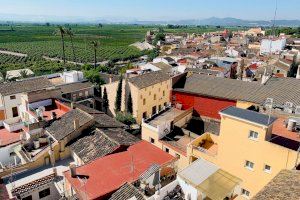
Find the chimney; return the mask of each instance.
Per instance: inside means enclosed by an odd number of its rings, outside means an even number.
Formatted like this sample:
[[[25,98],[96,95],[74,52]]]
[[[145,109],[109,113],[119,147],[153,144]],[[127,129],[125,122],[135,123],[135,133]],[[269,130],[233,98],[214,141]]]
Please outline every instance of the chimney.
[[[70,169],[71,177],[73,178],[77,177],[76,170],[76,165],[73,163],[71,163],[69,167]]]
[[[53,173],[55,177],[58,176],[57,168],[55,167],[51,168],[53,169]]]
[[[79,127],[79,119],[75,118],[77,119],[74,119],[73,123],[74,127],[74,130],[77,130]]]
[[[300,65],[298,65],[297,74],[296,75],[296,79],[300,79]]]
[[[262,77],[261,83],[262,85],[266,83],[268,81],[269,77],[267,74],[266,69],[265,67],[264,73]]]

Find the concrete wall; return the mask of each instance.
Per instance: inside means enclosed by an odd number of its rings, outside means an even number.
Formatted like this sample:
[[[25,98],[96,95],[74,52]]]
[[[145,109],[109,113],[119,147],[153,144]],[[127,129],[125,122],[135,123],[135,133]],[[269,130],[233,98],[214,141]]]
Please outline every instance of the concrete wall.
[[[27,197],[31,195],[33,200],[38,200],[36,199],[45,200],[50,200],[59,199],[60,197],[60,195],[55,186],[53,182],[52,182],[34,189],[27,192],[22,195],[21,194],[21,198],[23,198]],[[43,198],[39,198],[39,192],[42,191],[48,188],[50,189],[50,195]]]

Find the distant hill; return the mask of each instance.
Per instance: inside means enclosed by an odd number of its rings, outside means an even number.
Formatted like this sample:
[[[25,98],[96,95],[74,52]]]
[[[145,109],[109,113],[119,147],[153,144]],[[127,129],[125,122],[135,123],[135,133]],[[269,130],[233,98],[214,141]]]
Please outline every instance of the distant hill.
[[[224,18],[220,18],[214,17],[203,19],[198,19],[176,20],[172,20],[150,21],[151,20],[145,21],[137,20],[125,18],[119,19],[121,18],[93,18],[73,16],[73,17],[48,16],[34,15],[29,15],[7,14],[0,14],[0,23],[13,22],[11,21],[18,22],[41,23],[49,22],[54,23],[80,23],[95,24],[99,23],[110,24],[142,24],[140,25],[159,24],[164,25],[168,24],[185,25],[200,25],[223,26],[272,26],[273,23],[272,20],[267,21],[265,20],[246,20],[235,18],[229,18],[231,17]],[[276,20],[276,26],[290,26],[294,27],[296,26],[300,26],[300,20]]]
[[[168,24],[189,25],[201,25],[220,26],[270,26],[274,25],[272,20],[268,21],[262,20],[246,20],[234,18],[222,18],[212,17],[210,18],[197,20],[195,19],[188,20],[170,21],[137,21],[134,23],[141,24]],[[300,26],[300,20],[276,20],[276,26]]]

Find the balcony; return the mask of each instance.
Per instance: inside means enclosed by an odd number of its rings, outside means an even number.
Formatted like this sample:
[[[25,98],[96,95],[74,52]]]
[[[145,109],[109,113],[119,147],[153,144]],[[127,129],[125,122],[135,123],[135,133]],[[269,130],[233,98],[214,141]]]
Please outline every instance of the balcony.
[[[208,133],[205,133],[196,139],[190,144],[192,148],[192,152],[195,157],[201,157],[204,155],[213,156],[214,158],[217,154],[218,150],[218,144],[215,142],[214,137],[217,137],[213,135]]]

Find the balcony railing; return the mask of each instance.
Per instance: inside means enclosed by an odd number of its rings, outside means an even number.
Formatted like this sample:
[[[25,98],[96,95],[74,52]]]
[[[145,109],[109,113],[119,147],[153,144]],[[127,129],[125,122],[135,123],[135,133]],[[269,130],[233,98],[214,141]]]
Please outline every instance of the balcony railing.
[[[195,150],[210,156],[216,156],[217,155],[217,151],[213,151],[209,149],[203,148],[205,147],[197,146],[193,145],[192,148],[193,146],[193,150]],[[216,145],[215,143],[214,145]]]

